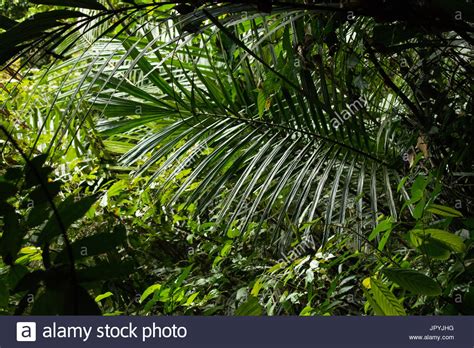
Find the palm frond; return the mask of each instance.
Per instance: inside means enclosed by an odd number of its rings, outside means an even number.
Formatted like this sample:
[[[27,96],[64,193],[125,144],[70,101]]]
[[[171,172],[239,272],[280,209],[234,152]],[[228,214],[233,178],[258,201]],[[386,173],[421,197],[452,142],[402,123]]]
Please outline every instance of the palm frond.
[[[319,240],[323,242],[355,220],[359,236],[366,224],[375,224],[380,212],[395,217],[400,196],[390,188],[395,186],[404,167],[401,157],[407,143],[399,140],[409,138],[412,131],[419,132],[429,123],[407,77],[387,72],[388,59],[379,53],[381,49],[370,35],[377,25],[372,18],[361,17],[349,22],[332,6],[294,4],[276,3],[270,15],[262,16],[253,2],[243,3],[210,5],[179,16],[169,4],[153,4],[91,14],[82,22],[59,24],[47,22],[48,30],[56,27],[70,29],[69,33],[46,31],[52,42],[34,42],[34,49],[48,48],[71,56],[63,62],[53,61],[44,77],[53,72],[69,70],[59,78],[58,91],[49,110],[44,115],[45,124],[56,106],[63,110],[50,142],[50,152],[55,155],[68,150],[82,132],[87,133],[86,123],[96,125],[92,128],[102,140],[132,148],[120,158],[120,165],[135,169],[135,175],[153,172],[150,182],[159,181],[157,196],[180,176],[185,175],[180,187],[167,203],[171,207],[178,201],[197,202],[196,212],[202,214],[215,209],[215,218],[224,232],[236,224],[244,231],[258,232],[271,225],[285,229],[280,242],[288,245],[293,233],[285,224],[305,226],[304,233],[312,233],[311,221],[322,219],[325,225]],[[28,48],[16,45],[16,51],[3,56],[3,62],[19,54],[23,56]],[[470,69],[464,60],[457,55],[448,62],[461,59],[464,71]],[[31,40],[46,33],[40,29]]]

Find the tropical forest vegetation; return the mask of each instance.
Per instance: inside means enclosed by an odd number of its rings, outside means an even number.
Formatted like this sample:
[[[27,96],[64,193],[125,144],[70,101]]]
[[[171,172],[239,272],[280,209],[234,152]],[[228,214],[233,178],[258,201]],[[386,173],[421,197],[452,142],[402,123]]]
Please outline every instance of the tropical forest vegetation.
[[[467,0],[280,0],[253,1],[51,0],[0,0],[0,312],[4,315],[242,315],[246,316],[409,315],[474,315],[473,75],[474,6]]]

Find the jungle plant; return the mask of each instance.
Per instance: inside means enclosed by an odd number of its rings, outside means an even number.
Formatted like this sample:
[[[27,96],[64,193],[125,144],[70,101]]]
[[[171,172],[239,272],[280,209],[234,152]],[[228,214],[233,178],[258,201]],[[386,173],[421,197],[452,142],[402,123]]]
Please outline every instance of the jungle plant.
[[[363,283],[364,293],[368,301],[367,305],[376,315],[404,315],[408,312],[420,314],[434,313],[441,314],[472,314],[474,309],[473,266],[473,218],[464,218],[460,212],[448,206],[435,204],[442,187],[431,172],[429,175],[419,174],[412,183],[410,198],[405,201],[404,208],[409,211],[412,219],[395,223],[391,217],[383,219],[372,232],[368,240],[378,240],[378,251],[387,250],[393,257],[387,262],[381,263],[376,267],[374,276],[365,279]],[[399,298],[395,297],[394,293],[399,293]]]
[[[0,223],[2,227],[0,242],[0,252],[3,262],[1,266],[1,308],[7,312],[16,306],[14,313],[21,314],[26,311],[31,314],[101,314],[100,308],[89,293],[86,287],[111,279],[126,276],[134,269],[130,261],[122,260],[115,254],[114,249],[126,240],[126,232],[123,226],[117,226],[112,232],[102,233],[93,233],[83,238],[70,239],[68,229],[85,215],[96,202],[97,195],[87,193],[82,198],[72,194],[62,200],[59,196],[62,184],[60,180],[53,180],[50,176],[53,169],[45,164],[47,155],[39,155],[30,160],[18,146],[25,164],[7,168],[0,175]],[[12,143],[17,143],[3,127],[0,130],[4,132]],[[98,256],[107,254],[106,258]]]
[[[45,5],[30,8],[24,21],[8,11],[0,17],[1,125],[8,129],[0,134],[1,156],[8,163],[2,173],[2,271],[11,279],[14,268],[29,272],[21,283],[11,280],[0,291],[13,294],[14,302],[27,301],[27,295],[39,289],[44,302],[57,291],[87,302],[91,311],[98,311],[89,294],[95,294],[104,314],[289,314],[316,315],[360,313],[366,299],[366,312],[382,314],[470,312],[469,306],[461,308],[451,298],[460,293],[465,305],[472,296],[471,236],[459,237],[464,226],[472,230],[472,182],[473,121],[472,66],[473,7],[461,0],[418,1],[376,0],[340,1],[174,1],[168,2],[47,0]],[[138,271],[126,282],[106,282],[92,275],[109,258],[120,265],[130,258]],[[110,250],[99,249],[96,256],[81,258],[74,248],[94,238],[111,238]],[[58,164],[58,170],[73,171],[79,185],[49,181],[47,162]],[[90,224],[61,228],[61,215],[72,223],[85,215]],[[77,274],[83,269],[98,282],[83,284]],[[33,184],[26,174],[35,168],[42,178]],[[25,203],[40,194],[41,204],[28,208]],[[28,262],[27,251],[32,251],[31,268],[20,267],[16,262]],[[11,223],[20,225],[22,234],[12,233]],[[78,312],[73,308],[53,308],[57,312]],[[21,158],[14,157],[20,147],[25,150]],[[29,227],[31,213],[39,220]],[[60,288],[50,287],[61,277]],[[126,234],[115,225],[127,226]],[[33,312],[46,310],[38,304]]]
[[[64,114],[56,127],[48,152],[52,156],[68,150],[78,133],[86,131],[88,123],[94,128],[94,147],[110,144],[127,150],[119,159],[121,165],[135,175],[153,172],[150,183],[164,175],[158,190],[164,190],[181,172],[181,164],[192,160],[192,170],[167,204],[172,206],[181,196],[196,206],[195,213],[204,218],[209,210],[217,210],[218,228],[225,234],[235,223],[243,232],[254,222],[260,231],[270,220],[275,240],[283,249],[292,243],[288,222],[299,226],[322,216],[326,225],[320,240],[324,244],[334,231],[330,227],[333,222],[348,226],[347,221],[357,221],[358,235],[367,224],[374,226],[378,212],[395,217],[401,198],[391,189],[407,169],[400,157],[423,138],[433,166],[445,170],[445,180],[450,180],[454,171],[468,169],[471,140],[462,130],[472,119],[461,116],[472,109],[472,99],[463,82],[471,73],[465,48],[470,41],[471,11],[459,2],[464,21],[450,20],[455,8],[444,2],[425,8],[412,4],[412,12],[425,19],[418,24],[392,1],[377,10],[362,1],[345,6],[275,2],[269,7],[253,1],[239,3],[217,2],[186,5],[179,3],[127,5],[118,3],[107,9],[98,2],[90,1],[82,12],[60,9],[42,13],[12,27],[0,37],[0,46],[5,48],[3,60],[8,66],[20,56],[24,68],[36,64],[30,53],[38,58],[53,53],[54,60],[41,80],[46,79],[57,69],[70,69],[59,78],[55,104],[63,109]],[[425,12],[438,14],[442,20],[434,23]],[[42,110],[46,121],[54,111],[51,107]],[[362,109],[355,104],[361,97],[368,102]],[[333,128],[335,117],[345,124]],[[455,161],[446,152],[459,154]],[[446,135],[459,133],[455,141]],[[451,132],[439,131],[452,126]],[[27,36],[20,34],[31,28]]]

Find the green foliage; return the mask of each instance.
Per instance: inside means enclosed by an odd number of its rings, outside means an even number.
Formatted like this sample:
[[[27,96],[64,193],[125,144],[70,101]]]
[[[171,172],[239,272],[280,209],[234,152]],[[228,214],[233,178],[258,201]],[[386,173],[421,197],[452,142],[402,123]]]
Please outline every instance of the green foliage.
[[[397,267],[392,266],[387,263],[380,263],[377,267],[386,278],[372,278],[368,281],[363,283],[363,287],[370,288],[370,292],[364,288],[364,292],[374,313],[380,315],[400,314],[408,309],[417,310],[424,314],[423,309],[436,308],[436,313],[448,314],[463,313],[470,313],[469,305],[465,306],[463,296],[456,293],[460,291],[467,295],[472,284],[472,270],[470,266],[472,243],[472,228],[467,239],[449,231],[450,225],[454,223],[453,218],[462,218],[462,214],[454,208],[432,203],[437,199],[440,192],[434,176],[417,175],[411,187],[411,196],[406,201],[403,207],[411,207],[413,221],[405,224],[400,222],[393,227],[386,222],[379,230],[390,227],[402,231],[407,230],[404,237],[405,243],[409,243],[411,253],[407,252],[400,266],[394,257],[389,261]],[[397,300],[395,308],[394,294],[389,287],[401,293],[407,306],[398,307],[402,304]],[[429,190],[430,184],[434,184],[434,191]],[[465,219],[464,223],[468,228],[469,220]],[[374,231],[371,236],[376,237]],[[443,220],[438,220],[438,215]],[[453,295],[458,297],[456,301]]]
[[[370,288],[373,295],[375,301],[379,307],[382,311],[384,315],[391,316],[407,315],[403,307],[400,302],[393,294],[384,283],[374,278],[370,278]]]
[[[420,272],[412,270],[406,269],[391,268],[383,269],[383,273],[391,280],[397,284],[402,288],[410,291],[415,294],[422,295],[436,296],[441,294],[441,289],[439,285],[431,278],[427,276]]]
[[[321,5],[298,1],[263,5],[259,2],[202,1],[197,4],[74,0],[37,0],[32,4],[16,1],[1,4],[0,31],[0,153],[0,310],[2,314],[205,315],[391,315],[474,314],[472,189],[472,106],[471,79],[472,9],[460,1],[411,2],[400,6],[400,1],[361,1]],[[464,21],[452,19],[457,8],[461,9]],[[348,10],[360,15],[348,19]]]
[[[87,282],[102,282],[109,279],[127,276],[133,272],[134,265],[129,262],[104,263],[97,260],[93,262],[89,261],[91,257],[112,252],[114,248],[125,241],[126,233],[123,226],[117,226],[115,233],[96,233],[84,238],[77,239],[71,244],[68,233],[72,226],[80,221],[96,202],[97,196],[93,195],[78,199],[74,194],[64,199],[58,197],[62,182],[54,181],[48,176],[53,169],[45,166],[46,156],[40,155],[28,161],[23,165],[8,169],[0,178],[3,187],[0,211],[0,220],[3,226],[0,242],[0,251],[4,264],[1,275],[4,280],[9,279],[2,288],[2,308],[15,307],[15,301],[19,301],[14,313],[19,314],[26,312],[32,314],[98,314],[102,312],[84,286]],[[31,215],[35,210],[39,207],[35,221],[31,225]]]

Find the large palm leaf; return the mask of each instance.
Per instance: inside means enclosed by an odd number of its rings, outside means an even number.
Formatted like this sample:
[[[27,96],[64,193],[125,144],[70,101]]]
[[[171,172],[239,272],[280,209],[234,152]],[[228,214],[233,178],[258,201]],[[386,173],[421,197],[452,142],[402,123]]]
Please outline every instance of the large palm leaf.
[[[109,151],[124,152],[119,162],[135,174],[152,173],[150,182],[159,182],[158,193],[180,176],[182,185],[166,203],[170,206],[179,201],[197,202],[197,212],[204,215],[213,210],[219,226],[225,231],[237,224],[245,233],[272,228],[283,229],[281,245],[286,246],[292,240],[292,226],[304,226],[307,233],[311,231],[312,222],[319,219],[325,224],[320,236],[323,242],[334,232],[348,224],[356,224],[355,233],[360,238],[365,224],[373,224],[380,212],[396,216],[398,197],[394,191],[404,165],[401,154],[412,139],[417,137],[424,120],[409,85],[401,77],[385,72],[387,60],[379,57],[369,35],[375,26],[373,20],[362,17],[349,23],[336,12],[306,12],[297,6],[275,5],[271,15],[262,16],[253,5],[244,3],[211,6],[181,16],[160,5],[139,7],[88,18],[84,25],[64,28],[81,35],[68,35],[70,42],[61,39],[61,53],[68,52],[72,57],[60,65],[52,63],[50,73],[70,66],[70,71],[60,79],[56,102],[63,107],[63,115],[50,148],[51,152],[64,151],[77,138],[69,136],[80,131],[86,122],[94,122],[99,136]],[[361,97],[369,102],[338,128],[334,127],[334,119]],[[44,40],[40,40],[38,50],[44,49]]]

